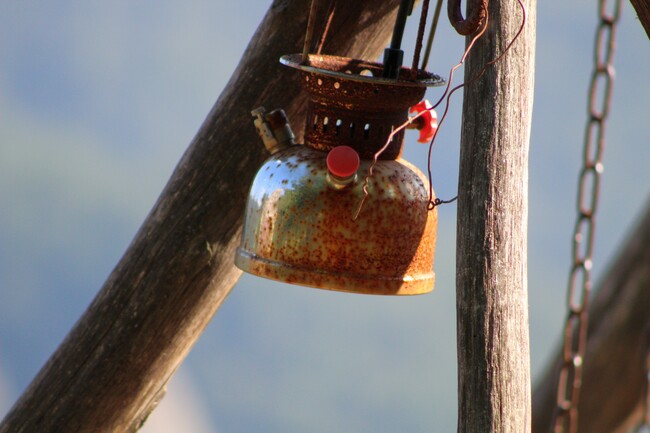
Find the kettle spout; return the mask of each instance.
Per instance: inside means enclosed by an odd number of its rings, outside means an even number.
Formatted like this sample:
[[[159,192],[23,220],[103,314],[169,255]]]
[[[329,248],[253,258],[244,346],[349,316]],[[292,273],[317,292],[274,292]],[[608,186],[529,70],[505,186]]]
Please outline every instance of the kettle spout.
[[[281,109],[277,109],[267,114],[264,107],[259,107],[250,112],[254,118],[253,122],[260,137],[266,149],[272,154],[285,149],[296,144],[295,141],[295,136],[291,128],[285,112]]]

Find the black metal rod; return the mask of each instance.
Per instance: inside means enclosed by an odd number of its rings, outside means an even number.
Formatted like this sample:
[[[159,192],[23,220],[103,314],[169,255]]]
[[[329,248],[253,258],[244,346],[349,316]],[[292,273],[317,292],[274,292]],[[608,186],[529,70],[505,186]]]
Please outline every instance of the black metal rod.
[[[399,71],[403,61],[403,51],[401,50],[401,46],[407,17],[412,11],[414,0],[402,0],[399,7],[393,32],[390,45],[384,52],[384,58],[383,62],[384,66],[383,76],[386,78],[396,79],[399,75]]]
[[[406,23],[407,17],[410,13],[412,6],[412,0],[402,0],[396,17],[396,21],[390,45],[390,49],[400,49],[402,41]]]

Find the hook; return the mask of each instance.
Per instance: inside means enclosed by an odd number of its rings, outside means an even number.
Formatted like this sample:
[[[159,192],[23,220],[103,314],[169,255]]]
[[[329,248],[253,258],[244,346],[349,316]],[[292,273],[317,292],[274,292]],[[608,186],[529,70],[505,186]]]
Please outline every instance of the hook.
[[[461,9],[461,0],[448,0],[448,15],[450,22],[459,34],[467,36],[476,33],[482,26],[487,16],[488,0],[468,0],[468,8],[469,12],[467,18],[463,17]]]

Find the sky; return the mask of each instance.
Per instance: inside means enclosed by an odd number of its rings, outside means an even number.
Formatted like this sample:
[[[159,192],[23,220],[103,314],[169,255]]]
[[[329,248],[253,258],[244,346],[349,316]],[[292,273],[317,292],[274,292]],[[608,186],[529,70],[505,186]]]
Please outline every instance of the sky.
[[[0,2],[0,326],[0,416],[6,412],[86,308],[120,258],[230,76],[270,2],[174,1],[28,1]],[[175,431],[214,432],[454,431],[456,427],[455,204],[439,208],[435,290],[431,294],[405,298],[361,296],[294,287],[244,275],[173,379],[167,396],[144,429],[147,433]],[[597,12],[594,2],[549,0],[539,3],[537,22],[536,86],[530,154],[529,213],[529,295],[532,371],[537,378],[556,347],[565,311],[565,293],[576,192]],[[650,89],[646,82],[650,63],[649,41],[629,4],[625,3],[615,58],[616,76],[596,237],[595,276],[602,275],[647,200],[650,189],[650,123],[647,118]],[[434,188],[442,199],[456,194],[462,95],[457,93],[433,153]],[[461,58],[463,41],[442,18],[429,68],[443,76]],[[426,166],[426,149],[409,133],[404,157],[422,168]],[[412,46],[415,21],[410,19],[405,46]],[[431,89],[427,97],[434,101],[440,89]]]

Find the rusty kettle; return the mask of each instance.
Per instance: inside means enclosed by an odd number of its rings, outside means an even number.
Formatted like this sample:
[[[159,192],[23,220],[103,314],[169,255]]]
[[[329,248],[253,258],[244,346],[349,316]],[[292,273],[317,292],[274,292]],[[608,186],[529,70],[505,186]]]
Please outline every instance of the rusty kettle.
[[[368,294],[401,295],[421,294],[432,290],[434,283],[433,267],[437,224],[437,209],[428,210],[430,197],[427,178],[415,166],[400,158],[404,136],[403,131],[398,131],[388,143],[389,133],[408,120],[408,109],[422,99],[427,87],[443,83],[439,76],[423,71],[403,68],[398,79],[383,78],[381,64],[333,56],[310,55],[307,62],[298,54],[281,57],[282,63],[299,71],[302,83],[309,96],[304,146],[295,144],[287,119],[280,110],[267,115],[261,109],[254,112],[258,131],[271,155],[258,171],[249,194],[241,244],[237,251],[235,263],[241,270],[260,276],[295,284],[331,290]],[[385,148],[374,164],[375,154]]]

